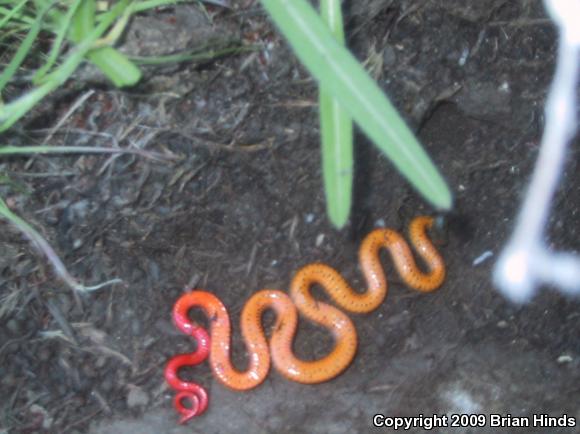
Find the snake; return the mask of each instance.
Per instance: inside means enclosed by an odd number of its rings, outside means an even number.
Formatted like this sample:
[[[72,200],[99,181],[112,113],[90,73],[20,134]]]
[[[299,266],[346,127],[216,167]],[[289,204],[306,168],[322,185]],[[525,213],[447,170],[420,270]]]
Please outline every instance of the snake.
[[[176,356],[169,361],[164,376],[172,388],[178,391],[174,402],[183,422],[204,412],[207,407],[207,392],[196,383],[180,380],[176,372],[182,366],[199,364],[208,357],[213,374],[226,387],[239,391],[252,389],[264,381],[272,364],[286,379],[305,384],[315,384],[330,380],[342,373],[351,364],[357,349],[357,334],[353,322],[343,311],[360,314],[372,312],[383,302],[387,294],[387,280],[380,258],[381,249],[387,250],[400,277],[409,287],[424,293],[433,291],[442,285],[446,273],[444,261],[427,234],[435,220],[427,215],[413,218],[409,226],[409,240],[427,268],[426,273],[419,268],[409,245],[401,234],[390,228],[376,228],[364,238],[359,249],[359,264],[367,285],[365,292],[356,292],[337,270],[323,263],[313,263],[303,266],[292,278],[288,295],[281,290],[263,289],[251,296],[242,309],[240,324],[242,337],[249,357],[246,370],[238,370],[231,362],[231,323],[226,307],[215,294],[202,290],[195,290],[182,294],[173,307],[173,321],[182,332],[193,337],[197,344],[196,352]],[[325,356],[312,362],[297,358],[292,348],[297,328],[299,313],[311,321],[329,330],[334,338],[334,348]],[[195,307],[201,308],[209,320],[210,336],[202,326],[188,318],[189,311]],[[276,316],[269,344],[261,323],[263,312],[273,310]],[[310,292],[314,284],[320,285],[338,307],[316,300]],[[183,405],[183,400],[190,400],[190,406]]]
[[[209,352],[209,343],[210,339],[206,330],[202,327],[186,321],[177,323],[176,321],[176,326],[184,333],[194,338],[197,344],[196,350],[192,353],[182,354],[172,357],[167,364],[165,368],[164,375],[166,381],[177,393],[174,398],[174,406],[176,410],[181,416],[179,421],[182,425],[192,418],[202,413],[206,410],[208,403],[208,396],[206,390],[201,386],[196,383],[182,380],[178,375],[178,370],[185,366],[194,366],[200,364],[207,359]],[[183,404],[187,401],[188,405]]]

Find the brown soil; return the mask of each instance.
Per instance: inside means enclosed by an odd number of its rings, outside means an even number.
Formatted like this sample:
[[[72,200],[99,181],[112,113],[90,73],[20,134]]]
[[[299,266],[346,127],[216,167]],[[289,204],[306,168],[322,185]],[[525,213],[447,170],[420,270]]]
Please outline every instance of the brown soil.
[[[372,314],[354,317],[360,339],[358,355],[345,374],[323,385],[307,386],[290,383],[273,371],[262,386],[245,394],[227,390],[212,379],[207,363],[183,374],[206,385],[212,399],[207,414],[179,427],[163,377],[163,366],[171,355],[192,350],[192,343],[171,326],[170,308],[185,288],[193,285],[216,293],[229,308],[236,328],[234,338],[235,360],[243,367],[244,355],[237,324],[241,308],[250,295],[260,288],[285,288],[298,267],[318,260],[336,267],[356,288],[364,288],[356,259],[358,245],[366,233],[379,223],[402,230],[414,215],[432,212],[365,137],[357,133],[355,201],[349,227],[339,232],[327,221],[321,180],[317,118],[317,88],[254,0],[243,0],[232,10],[208,6],[210,22],[197,6],[181,6],[133,21],[127,46],[147,54],[227,39],[263,44],[264,49],[192,65],[146,69],[146,79],[135,89],[120,91],[96,80],[69,84],[2,139],[6,145],[39,144],[76,99],[91,89],[95,92],[49,140],[55,144],[134,147],[174,155],[177,161],[155,161],[137,156],[44,156],[3,160],[0,169],[11,180],[0,185],[0,193],[18,213],[44,234],[76,277],[88,285],[116,277],[124,283],[84,296],[79,306],[42,256],[11,226],[0,222],[0,294],[4,316],[0,320],[0,433],[178,433],[277,432],[343,433],[372,431],[372,415],[407,416],[460,413],[571,416],[580,419],[580,318],[578,302],[546,288],[527,305],[517,306],[506,301],[489,282],[492,265],[510,232],[536,157],[543,124],[543,106],[554,65],[556,34],[539,1],[372,0],[346,2],[348,46],[363,61],[419,136],[454,191],[456,203],[447,243],[441,250],[448,267],[448,279],[438,292],[424,296],[404,288],[384,257],[391,284],[387,301]],[[550,239],[556,249],[579,249],[580,186],[577,142],[573,146],[551,220]],[[302,321],[295,349],[304,358],[320,357],[332,347],[332,339],[325,330]],[[495,256],[475,267],[472,262],[488,250]],[[549,432],[579,432],[577,428],[552,428]],[[475,432],[470,428],[431,432]],[[477,432],[498,432],[489,426]]]

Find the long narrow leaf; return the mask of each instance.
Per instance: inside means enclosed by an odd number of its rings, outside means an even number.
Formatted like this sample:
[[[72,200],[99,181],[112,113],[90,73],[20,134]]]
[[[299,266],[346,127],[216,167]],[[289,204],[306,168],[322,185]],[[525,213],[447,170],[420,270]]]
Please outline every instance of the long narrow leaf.
[[[95,42],[124,10],[127,4],[127,0],[121,0],[113,6],[109,12],[103,14],[103,18],[96,27],[67,57],[59,67],[46,76],[43,84],[35,88],[13,101],[4,105],[0,105],[0,132],[5,131],[24,115],[45,96],[62,84],[73,74]]]
[[[72,24],[69,32],[69,36],[72,41],[76,43],[81,43],[84,38],[94,29],[95,24],[96,4],[96,0],[84,0],[76,10],[72,18]]]
[[[261,0],[263,5],[289,42],[298,57],[310,72],[319,82],[322,88],[338,100],[366,134],[392,161],[398,169],[425,198],[440,209],[450,209],[452,202],[451,192],[440,174],[413,134],[381,90],[347,49],[337,42],[316,12],[306,0]]]
[[[90,51],[87,56],[90,61],[118,87],[133,85],[141,78],[141,73],[137,66],[130,61],[125,55],[111,47],[107,46],[103,46]],[[81,43],[94,27],[95,23],[96,4],[95,0],[84,0],[76,12],[72,19],[72,24],[69,36],[74,43]],[[121,25],[114,27],[113,31],[121,32],[125,25],[130,14],[130,6],[126,6],[120,19]]]
[[[20,11],[25,4],[26,4],[28,0],[20,0],[22,1],[11,9],[0,8],[0,15],[3,15],[3,17],[0,21],[0,29],[3,29],[6,23],[8,22],[16,16],[19,15]]]
[[[74,154],[78,153],[89,154],[133,154],[148,158],[155,160],[171,160],[174,158],[169,155],[164,155],[156,152],[148,151],[138,148],[106,148],[90,146],[55,146],[42,145],[38,146],[0,146],[0,156],[5,155],[27,155],[50,154]]]
[[[114,279],[89,287],[87,287],[77,281],[68,271],[66,267],[48,242],[44,239],[40,233],[24,220],[12,212],[8,207],[4,201],[0,197],[0,216],[7,220],[11,223],[27,237],[47,258],[53,267],[56,274],[71,288],[76,291],[84,292],[97,290],[107,285],[118,283],[122,283],[122,279]]]
[[[351,206],[353,173],[353,135],[352,120],[346,111],[341,107],[339,102],[321,86],[319,90],[319,105],[323,175],[327,209],[327,213],[332,223],[339,228],[343,227],[348,219]],[[334,37],[339,43],[344,45],[344,36],[342,14],[339,0],[321,0],[320,5],[321,18],[325,21]]]
[[[43,19],[45,14],[50,6],[48,6],[41,10],[31,27],[27,35],[20,45],[10,62],[0,76],[0,93],[6,85],[14,75],[22,63],[29,52],[41,29]]]
[[[141,79],[141,72],[137,66],[129,60],[127,56],[119,51],[111,47],[102,47],[89,52],[88,59],[94,64],[113,82],[116,87],[130,86],[135,84]]]
[[[46,62],[42,67],[38,69],[34,76],[33,81],[34,84],[40,84],[45,75],[49,72],[56,62],[62,46],[65,37],[70,28],[71,21],[79,6],[83,0],[74,0],[72,4],[68,8],[67,12],[59,22],[56,35]]]

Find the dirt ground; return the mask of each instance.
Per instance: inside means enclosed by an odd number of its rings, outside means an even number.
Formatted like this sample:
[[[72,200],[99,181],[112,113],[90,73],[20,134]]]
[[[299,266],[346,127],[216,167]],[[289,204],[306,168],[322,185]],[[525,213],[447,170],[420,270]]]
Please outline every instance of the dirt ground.
[[[173,392],[164,383],[163,366],[172,355],[193,350],[190,340],[172,327],[171,305],[187,287],[196,286],[218,294],[234,317],[234,360],[243,367],[244,353],[238,326],[240,310],[250,295],[261,288],[286,289],[297,268],[317,260],[335,266],[357,288],[364,289],[356,255],[360,241],[373,227],[383,224],[403,231],[413,216],[433,212],[360,132],[356,138],[356,181],[353,213],[347,229],[336,231],[326,218],[320,166],[316,87],[254,0],[242,0],[231,9],[214,6],[183,5],[133,20],[124,49],[142,54],[166,53],[216,40],[259,44],[262,48],[198,64],[146,69],[145,79],[137,88],[120,91],[97,79],[88,67],[1,140],[6,145],[40,144],[76,100],[85,94],[89,98],[49,137],[50,144],[135,147],[176,157],[172,161],[156,161],[136,155],[108,156],[77,155],[3,159],[0,165],[0,193],[15,211],[43,233],[63,259],[72,274],[87,285],[118,277],[124,282],[82,297],[80,305],[42,257],[11,225],[0,222],[0,433],[298,433],[391,432],[388,428],[372,428],[372,415],[401,416],[466,413],[524,416],[543,414],[580,418],[580,303],[545,287],[528,305],[509,304],[494,288],[489,279],[494,260],[509,235],[536,157],[544,119],[543,106],[554,66],[556,33],[539,0],[401,0],[345,1],[348,43],[411,125],[454,190],[456,208],[450,220],[448,242],[441,249],[449,271],[444,285],[434,294],[421,295],[403,286],[384,255],[391,288],[386,302],[371,314],[353,317],[359,336],[358,355],[345,373],[329,383],[308,386],[291,383],[273,371],[261,387],[245,393],[229,391],[212,379],[207,363],[183,373],[207,387],[211,400],[207,413],[180,427],[172,407]],[[577,140],[571,151],[549,229],[552,247],[579,250],[580,181]],[[308,359],[322,357],[333,345],[327,331],[302,321],[295,346],[297,354]],[[501,428],[435,428],[432,432],[499,432]],[[524,432],[580,432],[580,422],[573,428],[528,429]],[[476,266],[473,262],[487,251],[494,255]]]

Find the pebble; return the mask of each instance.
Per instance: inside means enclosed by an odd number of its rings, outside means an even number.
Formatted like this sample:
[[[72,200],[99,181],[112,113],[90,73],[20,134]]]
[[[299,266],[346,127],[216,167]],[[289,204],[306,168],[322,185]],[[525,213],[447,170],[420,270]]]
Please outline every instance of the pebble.
[[[394,66],[397,61],[397,55],[393,46],[389,45],[386,45],[383,51],[383,61],[385,66]]]
[[[570,355],[566,354],[561,354],[557,359],[557,363],[562,364],[572,363],[573,359]]]
[[[13,387],[15,387],[17,383],[17,379],[15,375],[11,373],[6,373],[8,374],[3,375],[1,381],[0,379],[0,384],[1,384],[6,387],[6,389]]]
[[[105,366],[107,362],[107,358],[103,356],[101,356],[97,358],[94,364],[95,367],[100,370],[101,369]]]
[[[323,234],[319,234],[316,238],[315,243],[316,247],[320,247],[324,241],[325,235]]]
[[[52,427],[54,420],[50,415],[48,411],[43,407],[37,404],[32,404],[29,409],[30,413],[35,414],[40,416],[42,421],[42,427],[45,431]]]
[[[148,277],[150,282],[159,282],[160,278],[160,274],[161,274],[159,265],[155,262],[151,260],[150,260],[147,265],[148,271]]]
[[[143,329],[142,324],[142,322],[136,316],[131,322],[131,331],[133,335],[139,335],[141,334]]]
[[[144,407],[148,405],[149,401],[149,396],[146,391],[139,387],[133,385],[129,385],[129,392],[127,396],[127,406],[131,409],[139,407]]]
[[[19,335],[22,331],[22,327],[20,323],[17,319],[13,318],[6,323],[6,328],[11,334],[15,335]]]
[[[500,320],[499,322],[498,320],[497,327],[503,329],[504,329],[508,327],[508,323],[504,320]]]

